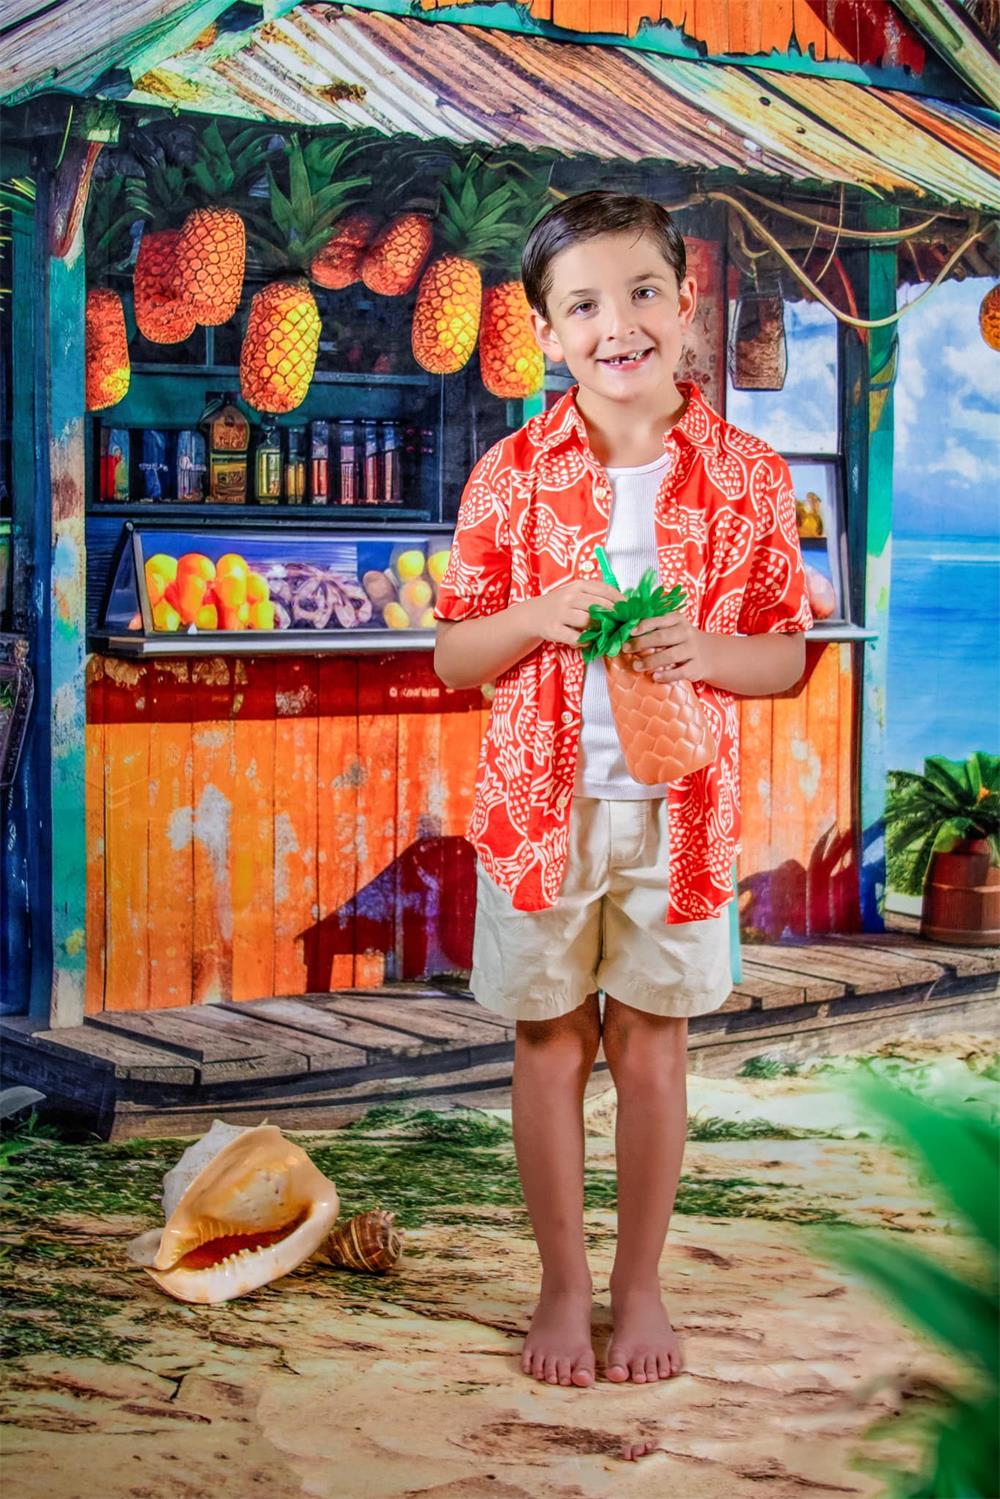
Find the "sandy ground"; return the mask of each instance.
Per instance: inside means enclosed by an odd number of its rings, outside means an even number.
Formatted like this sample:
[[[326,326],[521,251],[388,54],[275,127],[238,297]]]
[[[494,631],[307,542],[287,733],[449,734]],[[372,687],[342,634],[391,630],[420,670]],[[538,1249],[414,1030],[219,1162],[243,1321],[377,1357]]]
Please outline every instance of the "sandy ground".
[[[861,1443],[863,1429],[902,1404],[901,1387],[956,1374],[936,1350],[909,1332],[860,1285],[816,1253],[817,1218],[869,1226],[961,1263],[963,1243],[895,1147],[864,1136],[834,1071],[807,1078],[693,1080],[688,1103],[698,1117],[778,1119],[824,1130],[821,1138],[688,1141],[682,1185],[687,1210],[675,1214],[662,1264],[662,1284],[687,1360],[680,1377],[648,1386],[613,1385],[602,1377],[609,1327],[605,1291],[615,1243],[613,1206],[587,1209],[599,1381],[588,1390],[540,1385],[520,1373],[519,1351],[534,1303],[538,1259],[518,1202],[451,1203],[405,1228],[405,1255],[391,1275],[376,1279],[312,1263],[273,1287],[227,1306],[195,1309],[169,1300],[123,1257],[126,1239],[157,1221],[156,1211],[96,1212],[98,1179],[73,1202],[30,1221],[17,1215],[17,1172],[7,1190],[14,1319],[40,1336],[7,1365],[3,1394],[5,1490],[21,1499],[255,1499],[387,1499],[415,1495],[447,1499],[534,1499],[543,1490],[554,1496],[680,1495],[684,1499],[800,1499],[803,1494],[876,1496],[882,1483],[853,1465],[857,1454],[913,1456],[902,1443]],[[955,1036],[912,1058],[911,1082],[961,1067],[974,1094],[982,1083],[966,1062],[984,1043]],[[613,1167],[614,1098],[607,1093],[588,1104],[588,1177],[599,1183]],[[100,1336],[93,1352],[72,1351],[73,1328],[101,1305]],[[32,1150],[20,1158],[43,1189],[47,1157]],[[627,1443],[652,1440],[656,1450],[636,1463],[622,1457]],[[500,1146],[490,1168],[514,1169],[508,1145]],[[330,1137],[300,1137],[311,1151]]]

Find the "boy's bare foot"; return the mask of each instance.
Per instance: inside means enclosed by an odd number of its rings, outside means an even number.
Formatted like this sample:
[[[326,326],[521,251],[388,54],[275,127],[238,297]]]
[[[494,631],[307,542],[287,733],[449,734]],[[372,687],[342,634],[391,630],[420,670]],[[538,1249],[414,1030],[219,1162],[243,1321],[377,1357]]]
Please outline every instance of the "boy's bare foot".
[[[538,1302],[522,1352],[522,1371],[550,1384],[590,1386],[595,1380],[595,1360],[591,1338],[592,1286],[546,1285],[544,1275]]]
[[[681,1371],[683,1364],[679,1343],[662,1300],[658,1280],[649,1283],[611,1286],[611,1299],[614,1330],[607,1349],[606,1376],[612,1382],[649,1382],[672,1377]]]

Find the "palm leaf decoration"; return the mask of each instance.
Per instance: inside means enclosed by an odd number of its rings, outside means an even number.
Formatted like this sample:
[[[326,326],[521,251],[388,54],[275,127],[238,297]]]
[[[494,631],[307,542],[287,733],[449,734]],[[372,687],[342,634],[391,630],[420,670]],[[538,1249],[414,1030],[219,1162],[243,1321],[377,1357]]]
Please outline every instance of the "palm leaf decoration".
[[[923,775],[907,771],[889,772],[889,792],[886,804],[886,847],[896,887],[917,894],[922,890],[932,854],[949,849],[965,838],[987,839],[993,864],[1000,866],[1000,756],[978,751],[959,763],[939,756],[925,759]]]
[[[94,281],[110,271],[123,269],[131,258],[132,246],[131,228],[140,215],[132,201],[132,180],[117,176],[108,176],[92,182],[85,217],[85,239],[89,278]]]
[[[1000,1129],[961,1096],[925,1098],[868,1078],[856,1087],[860,1102],[883,1119],[932,1183],[935,1193],[961,1220],[970,1263],[957,1269],[888,1236],[848,1231],[821,1230],[812,1237],[817,1250],[864,1280],[912,1324],[965,1366],[971,1387],[958,1391],[922,1379],[924,1400],[901,1415],[877,1422],[864,1433],[866,1441],[913,1436],[924,1448],[919,1472],[906,1472],[884,1462],[858,1458],[852,1464],[886,1480],[885,1499],[992,1499],[1000,1470],[1000,1428],[998,1398],[1000,1371],[1000,1283],[997,1271],[1000,1221],[996,1208],[1000,1169]]]
[[[578,636],[585,663],[601,657],[613,657],[619,654],[639,621],[664,615],[675,611],[683,606],[685,595],[679,584],[666,593],[658,582],[655,568],[649,568],[635,587],[624,590],[624,597],[611,606],[592,605],[588,612],[593,623]],[[605,581],[614,587],[619,587],[602,547],[597,547],[596,552]]]
[[[270,213],[250,213],[246,215],[254,259],[268,269],[307,271],[313,258],[330,237],[333,227],[371,183],[370,174],[341,175],[364,146],[352,141],[331,142],[322,138],[312,139],[304,148],[296,135],[286,142],[285,161],[287,172],[286,186],[279,183],[270,163],[267,168]]]

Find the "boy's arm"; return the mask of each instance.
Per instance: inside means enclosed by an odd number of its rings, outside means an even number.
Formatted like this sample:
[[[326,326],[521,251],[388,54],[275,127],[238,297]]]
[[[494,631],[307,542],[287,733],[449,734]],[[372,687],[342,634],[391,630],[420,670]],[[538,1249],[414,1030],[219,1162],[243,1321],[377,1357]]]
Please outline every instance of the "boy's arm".
[[[477,686],[496,679],[545,641],[576,645],[579,634],[589,622],[588,610],[592,603],[612,603],[622,595],[604,583],[577,580],[525,601],[509,605],[511,561],[508,503],[502,444],[497,444],[476,464],[463,492],[450,559],[439,590],[435,613],[437,629],[434,657],[434,671],[447,686],[458,689]]]
[[[544,641],[577,646],[579,633],[588,626],[590,604],[598,603],[606,606],[622,596],[618,591],[601,582],[576,580],[490,615],[438,623],[434,657],[435,672],[447,686],[459,689],[494,681]]]

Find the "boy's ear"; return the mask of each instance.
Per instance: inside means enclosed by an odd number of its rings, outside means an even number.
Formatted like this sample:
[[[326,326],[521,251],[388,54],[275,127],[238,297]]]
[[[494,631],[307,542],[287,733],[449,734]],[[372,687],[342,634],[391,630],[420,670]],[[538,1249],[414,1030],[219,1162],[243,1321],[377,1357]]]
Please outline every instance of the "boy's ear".
[[[682,324],[689,325],[694,316],[698,301],[697,284],[692,276],[688,275],[679,283],[678,294],[678,306],[679,318]]]
[[[543,351],[549,359],[556,363],[562,362],[564,357],[560,341],[551,324],[542,314],[531,308],[530,313],[532,327],[536,340]]]

